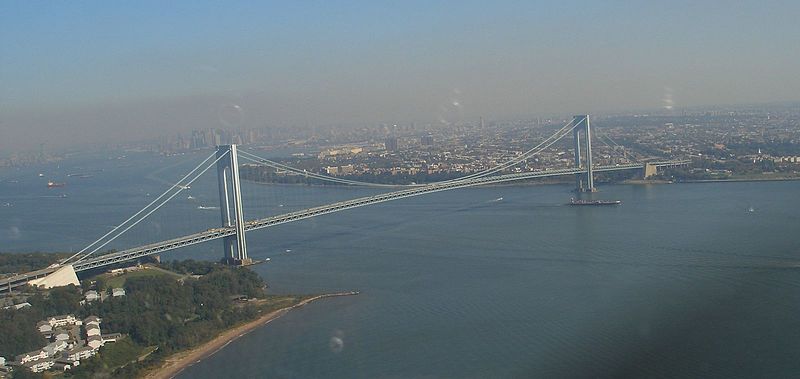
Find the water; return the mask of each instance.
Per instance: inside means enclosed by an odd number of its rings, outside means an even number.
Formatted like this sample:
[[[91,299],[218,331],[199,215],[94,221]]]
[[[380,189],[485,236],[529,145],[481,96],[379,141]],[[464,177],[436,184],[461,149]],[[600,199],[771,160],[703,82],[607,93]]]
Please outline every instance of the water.
[[[318,378],[427,377],[788,377],[800,372],[800,260],[798,250],[800,203],[795,201],[800,182],[764,182],[602,187],[602,198],[624,200],[619,207],[564,207],[571,195],[567,186],[505,186],[458,190],[362,208],[285,225],[249,234],[250,253],[255,259],[271,258],[270,263],[253,267],[277,293],[316,293],[359,289],[359,296],[323,300],[295,311],[239,339],[215,355],[183,371],[180,378],[256,377]],[[145,203],[142,190],[154,193],[180,171],[203,156],[162,158],[130,157],[136,169],[102,172],[97,183],[65,186],[69,197],[48,203],[38,198],[35,170],[1,173],[0,203],[12,200],[15,206],[0,209],[0,242],[3,250],[70,250],[86,243]],[[366,189],[278,186],[252,187],[273,204],[259,204],[262,212],[269,213],[374,193]],[[217,213],[199,211],[190,204],[160,218],[162,235],[176,234],[172,229],[208,228],[218,221]],[[170,257],[216,259],[222,254],[217,244],[211,243],[170,253]],[[191,189],[209,203],[214,199],[213,176],[203,192],[199,183]],[[143,180],[156,164],[174,167]],[[82,226],[70,215],[88,204],[95,204],[81,215]],[[108,182],[125,185],[108,189]],[[148,225],[141,239],[154,229]]]

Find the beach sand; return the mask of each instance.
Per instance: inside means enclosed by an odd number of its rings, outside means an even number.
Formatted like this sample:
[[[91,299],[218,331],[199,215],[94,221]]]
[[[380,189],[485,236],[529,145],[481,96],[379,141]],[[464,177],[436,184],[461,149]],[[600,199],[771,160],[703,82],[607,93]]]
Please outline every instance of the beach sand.
[[[143,377],[151,379],[169,379],[174,377],[186,368],[199,361],[212,355],[225,347],[230,343],[240,337],[284,315],[293,309],[300,307],[317,300],[330,297],[345,296],[355,295],[359,292],[340,292],[342,293],[325,294],[312,297],[304,300],[294,305],[270,312],[252,321],[228,330],[202,345],[190,350],[177,353],[167,358],[161,367],[150,372]]]

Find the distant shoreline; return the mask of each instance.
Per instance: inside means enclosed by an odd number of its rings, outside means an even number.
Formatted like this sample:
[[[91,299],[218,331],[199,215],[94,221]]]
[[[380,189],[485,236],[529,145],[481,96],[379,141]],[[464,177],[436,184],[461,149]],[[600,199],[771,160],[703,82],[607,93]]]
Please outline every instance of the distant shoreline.
[[[716,179],[692,180],[675,181],[674,183],[678,184],[683,183],[708,183],[731,182],[762,182],[785,181],[796,181],[800,180],[800,177],[785,177],[783,178],[750,178]]]
[[[300,307],[320,299],[333,297],[357,295],[360,292],[352,291],[318,295],[304,300],[294,305],[279,309],[268,313],[255,320],[246,323],[223,332],[211,340],[193,349],[176,353],[166,359],[162,366],[147,373],[143,378],[154,379],[170,379],[175,377],[185,369],[200,361],[209,357],[221,350],[240,337],[281,317],[293,309]]]

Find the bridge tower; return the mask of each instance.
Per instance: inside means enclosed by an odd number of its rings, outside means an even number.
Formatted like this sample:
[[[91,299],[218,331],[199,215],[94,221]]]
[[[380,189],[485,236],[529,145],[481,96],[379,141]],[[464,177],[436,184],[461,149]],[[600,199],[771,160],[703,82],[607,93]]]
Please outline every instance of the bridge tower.
[[[585,136],[586,166],[586,174],[580,173],[576,175],[576,192],[596,192],[593,182],[592,161],[591,136],[591,129],[588,115],[577,115],[573,117],[573,125],[575,126],[573,130],[574,146],[575,168],[582,168],[581,153],[581,143],[580,132],[583,131]],[[585,188],[584,185],[584,174],[585,176]]]
[[[242,265],[252,263],[251,259],[247,256],[244,219],[241,194],[237,154],[237,148],[236,144],[217,146],[217,158],[224,157],[217,162],[218,181],[222,227],[235,227],[236,234],[223,238],[224,254],[225,263],[236,265]]]

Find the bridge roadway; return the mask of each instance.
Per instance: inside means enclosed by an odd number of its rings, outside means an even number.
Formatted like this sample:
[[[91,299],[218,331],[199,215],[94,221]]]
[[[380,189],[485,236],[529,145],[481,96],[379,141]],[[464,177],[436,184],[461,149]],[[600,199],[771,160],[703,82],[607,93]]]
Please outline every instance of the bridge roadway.
[[[245,231],[256,230],[354,208],[430,193],[475,186],[508,182],[537,178],[585,173],[586,169],[576,168],[524,172],[492,176],[473,179],[448,181],[410,188],[306,209],[261,219],[246,222]],[[235,234],[235,227],[223,227],[211,229],[193,234],[88,259],[74,264],[74,270],[78,272],[127,261],[225,237]],[[21,285],[32,279],[42,277],[54,271],[55,266],[31,272],[0,281],[0,292]],[[600,166],[593,168],[593,172],[604,172],[637,169],[642,169],[642,164],[628,164],[624,165]],[[690,161],[660,161],[647,163],[660,167],[687,165]]]

